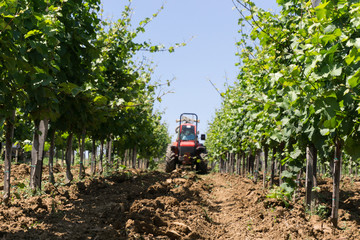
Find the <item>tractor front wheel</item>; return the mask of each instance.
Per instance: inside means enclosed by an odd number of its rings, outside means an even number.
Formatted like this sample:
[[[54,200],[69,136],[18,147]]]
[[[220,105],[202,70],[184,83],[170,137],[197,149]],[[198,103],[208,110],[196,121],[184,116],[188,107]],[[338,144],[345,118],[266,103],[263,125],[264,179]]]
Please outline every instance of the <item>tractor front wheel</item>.
[[[199,157],[200,163],[199,161],[196,165],[196,171],[202,174],[206,174],[207,172],[207,165],[206,154],[202,153],[201,153]]]
[[[170,148],[167,151],[166,156],[166,160],[165,164],[166,162],[165,170],[168,174],[169,173],[176,169],[176,158],[175,153],[172,152]]]

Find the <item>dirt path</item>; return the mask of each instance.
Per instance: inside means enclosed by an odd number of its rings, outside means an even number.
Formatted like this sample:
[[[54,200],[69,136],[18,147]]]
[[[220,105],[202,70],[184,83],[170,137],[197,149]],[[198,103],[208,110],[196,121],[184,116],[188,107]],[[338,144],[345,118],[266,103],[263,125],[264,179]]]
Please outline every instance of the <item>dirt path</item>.
[[[217,174],[206,176],[204,180],[213,183],[213,189],[209,197],[208,204],[217,210],[212,212],[211,216],[217,227],[215,233],[214,239],[245,239],[250,236],[249,232],[257,225],[254,221],[257,217],[257,215],[254,216],[251,212],[256,203],[260,200],[263,193],[260,191],[256,191],[254,185],[251,180],[244,179],[241,182],[229,176]]]
[[[341,229],[333,229],[329,221],[321,219],[318,215],[310,217],[304,214],[303,205],[302,207],[303,197],[297,203],[293,203],[289,208],[286,208],[280,203],[271,199],[266,198],[266,192],[262,187],[262,183],[255,184],[249,179],[226,175],[218,174],[213,174],[204,177],[204,181],[214,185],[208,199],[209,205],[216,209],[210,215],[214,222],[212,239],[360,239],[360,227],[359,223],[360,203],[359,193],[360,182],[354,183],[350,186],[343,188],[355,190],[352,200],[347,199],[347,202],[352,202],[352,206],[347,211],[342,209],[340,212],[340,225],[344,227]],[[321,186],[324,190],[329,190],[331,184],[327,182],[323,182]]]
[[[124,171],[108,177],[98,178],[88,177],[83,181],[70,185],[59,184],[55,186],[45,183],[44,192],[41,196],[32,196],[22,185],[27,183],[29,169],[27,164],[13,167],[13,198],[10,207],[0,204],[0,239],[102,239],[106,240],[117,239],[355,239],[360,239],[360,181],[343,180],[340,207],[340,229],[333,229],[328,220],[324,220],[317,216],[309,217],[304,212],[301,198],[287,209],[280,203],[267,198],[261,184],[254,184],[251,180],[235,176],[220,174],[197,175],[193,172],[178,170],[170,174],[160,172]],[[331,198],[331,181],[320,181],[319,202],[324,205],[324,211],[329,209],[330,205],[325,205]],[[63,169],[58,169],[55,180],[62,183],[64,177]]]

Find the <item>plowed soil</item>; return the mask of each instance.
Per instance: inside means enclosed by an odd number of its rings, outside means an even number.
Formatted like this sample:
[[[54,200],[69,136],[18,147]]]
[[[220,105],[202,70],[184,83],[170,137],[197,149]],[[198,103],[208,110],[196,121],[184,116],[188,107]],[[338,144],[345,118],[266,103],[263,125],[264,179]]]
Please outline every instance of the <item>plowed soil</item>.
[[[76,181],[67,185],[63,184],[65,170],[60,167],[56,168],[56,182],[55,186],[48,183],[45,175],[42,195],[35,196],[28,190],[29,174],[29,166],[23,164],[12,167],[12,198],[10,206],[0,205],[0,239],[138,239],[355,239],[360,239],[360,179],[343,179],[340,192],[339,228],[333,228],[328,218],[330,210],[332,184],[330,179],[319,180],[319,207],[318,212],[322,216],[306,214],[303,204],[303,192],[299,192],[299,198],[287,207],[282,203],[265,197],[269,190],[264,190],[261,183],[255,184],[252,180],[233,175],[214,173],[206,175],[196,175],[193,171],[177,170],[170,174],[154,171],[131,170],[114,173],[106,177],[87,177],[81,181]]]

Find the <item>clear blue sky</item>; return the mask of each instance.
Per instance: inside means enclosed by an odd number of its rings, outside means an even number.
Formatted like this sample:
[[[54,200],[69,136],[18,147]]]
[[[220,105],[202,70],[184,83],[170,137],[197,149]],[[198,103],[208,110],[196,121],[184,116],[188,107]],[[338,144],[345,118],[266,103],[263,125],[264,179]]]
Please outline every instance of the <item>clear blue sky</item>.
[[[138,42],[150,40],[154,44],[163,44],[170,47],[176,43],[187,42],[187,46],[176,49],[174,53],[163,52],[151,54],[144,53],[147,57],[152,59],[156,67],[153,79],[163,81],[174,79],[169,89],[174,92],[163,97],[162,102],[156,104],[156,108],[165,112],[163,119],[169,126],[169,132],[174,137],[174,130],[177,125],[175,121],[183,111],[197,113],[201,121],[199,127],[200,133],[206,133],[209,124],[215,115],[215,110],[221,106],[221,97],[209,81],[210,79],[220,91],[224,91],[227,84],[232,84],[236,78],[239,69],[234,64],[239,61],[235,55],[237,50],[235,43],[239,39],[238,26],[239,13],[233,9],[234,5],[231,0],[133,0],[130,6],[133,10],[132,23],[135,28],[140,21],[156,12],[164,4],[164,9],[146,28],[146,32],[138,38]],[[129,3],[124,0],[101,0],[104,11],[104,17],[108,17],[114,20],[120,18],[123,7]],[[255,0],[256,5],[266,10],[278,8],[275,0]]]

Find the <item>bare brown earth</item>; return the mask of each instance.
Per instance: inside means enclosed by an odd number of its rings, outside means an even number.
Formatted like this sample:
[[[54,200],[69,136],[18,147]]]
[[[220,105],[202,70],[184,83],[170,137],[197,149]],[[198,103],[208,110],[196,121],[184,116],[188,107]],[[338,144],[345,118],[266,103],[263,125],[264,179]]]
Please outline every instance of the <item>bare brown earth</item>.
[[[334,239],[360,239],[360,180],[343,179],[341,195],[339,217],[339,228],[333,228],[328,219],[323,219],[317,215],[310,216],[304,212],[302,191],[299,199],[286,208],[283,203],[266,198],[267,190],[263,189],[261,183],[254,184],[251,180],[237,176],[214,173],[206,175],[196,175],[193,171],[177,170],[170,174],[154,171],[150,172],[131,170],[115,173],[111,176],[94,178],[87,176],[85,180],[68,185],[62,184],[50,185],[45,177],[42,195],[33,196],[28,189],[29,175],[29,166],[23,164],[12,167],[12,198],[10,206],[0,205],[0,239],[136,239]],[[332,187],[330,179],[320,180],[319,202],[325,207],[318,210],[326,217],[329,213]],[[60,183],[64,181],[64,170],[60,167],[56,167],[56,181]],[[3,178],[1,169],[0,177]]]

